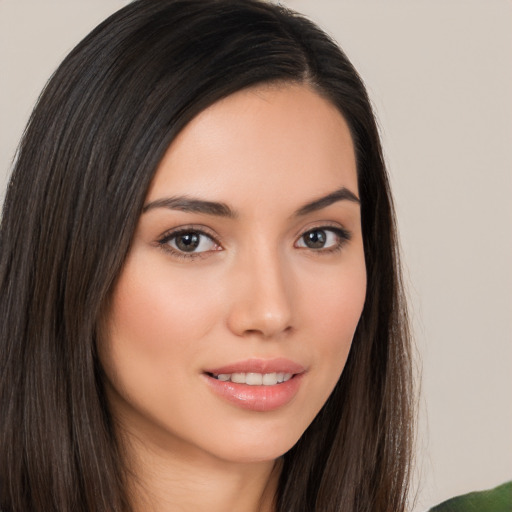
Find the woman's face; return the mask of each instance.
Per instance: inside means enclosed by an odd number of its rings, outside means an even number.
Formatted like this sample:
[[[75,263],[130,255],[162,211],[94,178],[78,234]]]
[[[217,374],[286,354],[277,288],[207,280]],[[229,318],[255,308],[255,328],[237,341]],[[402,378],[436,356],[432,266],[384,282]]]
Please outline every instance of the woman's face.
[[[214,104],[190,122],[168,149],[153,179],[128,257],[114,289],[100,356],[107,378],[107,391],[114,415],[126,431],[145,443],[188,457],[206,455],[232,462],[272,460],[291,448],[321,409],[343,370],[365,299],[366,281],[354,148],[346,122],[334,106],[304,85],[264,86],[240,91]]]

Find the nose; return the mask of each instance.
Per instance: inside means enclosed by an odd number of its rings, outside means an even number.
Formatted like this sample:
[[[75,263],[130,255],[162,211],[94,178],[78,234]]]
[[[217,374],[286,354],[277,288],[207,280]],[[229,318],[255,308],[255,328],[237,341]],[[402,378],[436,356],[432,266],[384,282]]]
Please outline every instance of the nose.
[[[292,311],[293,289],[292,276],[286,271],[286,267],[277,254],[268,248],[262,248],[253,251],[236,264],[237,268],[233,274],[231,308],[228,317],[228,328],[238,336],[258,336],[265,339],[278,338],[286,334],[292,330]]]

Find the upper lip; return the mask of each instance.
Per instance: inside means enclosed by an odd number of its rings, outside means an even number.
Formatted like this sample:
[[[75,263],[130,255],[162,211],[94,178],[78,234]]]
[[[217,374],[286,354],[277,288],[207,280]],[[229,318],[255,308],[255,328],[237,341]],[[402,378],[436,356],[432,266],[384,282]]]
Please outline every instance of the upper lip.
[[[221,367],[217,367],[205,370],[205,373],[215,374],[252,373],[259,373],[264,374],[281,372],[295,374],[303,373],[305,369],[303,366],[291,360],[284,358],[275,358],[273,359],[250,359],[243,361],[235,362]]]

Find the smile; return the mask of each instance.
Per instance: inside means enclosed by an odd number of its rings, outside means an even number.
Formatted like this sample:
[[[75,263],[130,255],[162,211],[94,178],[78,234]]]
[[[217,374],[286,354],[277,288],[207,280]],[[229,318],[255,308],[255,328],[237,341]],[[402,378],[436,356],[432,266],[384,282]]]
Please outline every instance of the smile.
[[[231,382],[241,384],[246,384],[252,386],[272,386],[286,382],[294,375],[291,373],[278,372],[268,373],[257,373],[249,372],[247,373],[234,373],[230,374],[226,373],[215,374],[211,374],[212,377],[224,382]]]
[[[281,408],[292,402],[299,391],[304,377],[307,371],[305,367],[293,361],[283,358],[269,360],[261,359],[251,359],[230,364],[215,368],[210,368],[203,372],[207,386],[217,396],[238,408],[259,412],[270,412]]]

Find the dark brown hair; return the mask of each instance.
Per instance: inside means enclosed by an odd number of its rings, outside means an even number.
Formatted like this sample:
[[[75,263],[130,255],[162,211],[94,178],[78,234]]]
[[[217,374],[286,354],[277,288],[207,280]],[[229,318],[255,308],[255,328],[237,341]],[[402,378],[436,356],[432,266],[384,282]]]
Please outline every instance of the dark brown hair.
[[[366,301],[344,372],[325,406],[294,447],[285,454],[276,503],[277,512],[399,512],[405,510],[411,454],[412,407],[410,341],[401,283],[392,202],[374,116],[362,81],[340,48],[313,23],[282,7],[253,0],[137,0],[103,22],[72,51],[52,77],[41,96],[24,135],[5,199],[0,237],[0,509],[4,512],[125,512],[131,510],[125,487],[125,468],[112,425],[96,351],[100,315],[125,259],[150,181],[167,147],[187,122],[212,103],[236,91],[260,83],[279,82],[305,83],[336,105],[350,127],[356,153],[368,284]]]

